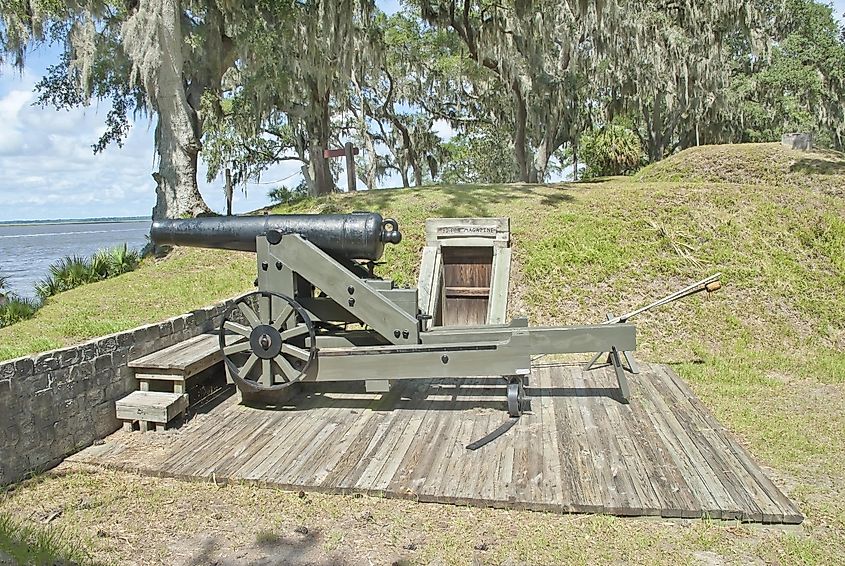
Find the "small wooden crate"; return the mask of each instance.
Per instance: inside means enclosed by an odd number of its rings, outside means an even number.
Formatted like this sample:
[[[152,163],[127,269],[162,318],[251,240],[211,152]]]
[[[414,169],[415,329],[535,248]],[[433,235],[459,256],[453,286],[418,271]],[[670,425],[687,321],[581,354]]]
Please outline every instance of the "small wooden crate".
[[[187,394],[161,392],[135,391],[116,402],[116,415],[119,420],[123,421],[125,430],[132,430],[134,421],[139,421],[139,429],[143,432],[148,431],[150,423],[154,423],[156,430],[163,430],[167,423],[179,415],[184,415],[188,405],[188,398]]]

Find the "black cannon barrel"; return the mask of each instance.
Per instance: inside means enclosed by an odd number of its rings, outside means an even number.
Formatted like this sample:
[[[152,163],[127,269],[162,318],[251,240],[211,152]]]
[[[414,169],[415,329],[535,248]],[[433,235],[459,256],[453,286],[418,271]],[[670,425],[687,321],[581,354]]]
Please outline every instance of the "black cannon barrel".
[[[151,239],[157,245],[172,245],[247,251],[256,251],[256,237],[266,235],[271,241],[280,234],[298,234],[331,255],[348,259],[378,260],[382,256],[385,243],[398,243],[402,238],[395,220],[385,219],[378,213],[361,212],[348,214],[307,214],[218,217],[204,217],[189,219],[170,219],[154,221],[151,230]]]

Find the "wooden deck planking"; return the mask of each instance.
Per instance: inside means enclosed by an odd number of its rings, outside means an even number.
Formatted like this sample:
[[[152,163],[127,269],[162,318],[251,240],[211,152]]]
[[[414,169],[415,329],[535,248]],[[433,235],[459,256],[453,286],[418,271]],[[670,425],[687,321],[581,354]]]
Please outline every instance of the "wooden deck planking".
[[[248,481],[290,488],[331,492],[363,492],[438,502],[568,512],[598,512],[621,515],[651,515],[667,517],[707,517],[769,523],[800,523],[801,514],[669,368],[644,364],[640,375],[630,376],[633,398],[627,406],[612,395],[614,376],[607,367],[584,373],[578,365],[546,365],[533,368],[528,391],[532,407],[511,430],[495,441],[473,452],[464,447],[505,422],[505,382],[492,378],[399,381],[387,394],[364,393],[361,384],[326,384],[310,386],[284,406],[264,409],[241,405],[233,395],[204,415],[160,436],[117,432],[104,444],[81,451],[70,460],[158,475],[185,478]]]

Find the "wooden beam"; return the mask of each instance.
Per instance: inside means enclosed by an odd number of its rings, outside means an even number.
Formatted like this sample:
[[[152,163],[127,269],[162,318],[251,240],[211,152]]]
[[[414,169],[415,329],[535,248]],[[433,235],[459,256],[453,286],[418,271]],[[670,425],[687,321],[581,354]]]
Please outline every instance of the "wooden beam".
[[[330,149],[324,149],[323,154],[325,158],[329,158],[344,157],[346,154],[346,148]],[[352,151],[352,155],[359,155],[359,148],[353,146]]]

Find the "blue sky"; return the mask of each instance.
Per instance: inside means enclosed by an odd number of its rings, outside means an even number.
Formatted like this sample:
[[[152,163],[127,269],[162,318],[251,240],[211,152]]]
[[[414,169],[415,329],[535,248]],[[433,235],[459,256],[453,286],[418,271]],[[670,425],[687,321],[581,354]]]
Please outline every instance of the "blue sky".
[[[32,52],[22,73],[8,68],[0,68],[0,220],[19,220],[149,215],[155,202],[154,183],[150,174],[155,170],[155,156],[152,138],[154,123],[145,117],[134,123],[123,148],[112,146],[95,156],[90,148],[104,131],[103,118],[109,108],[93,106],[64,111],[33,106],[35,99],[34,86],[49,65],[57,61],[56,49],[42,48]],[[267,204],[266,192],[284,178],[289,185],[297,182],[298,162],[287,162],[264,173],[261,185],[249,185],[245,194],[236,192],[234,208],[237,213],[252,210]],[[214,209],[221,212],[225,206],[221,179],[205,183],[205,172],[201,165],[199,179],[204,199]],[[378,0],[377,4],[386,12],[391,13],[399,9],[399,0]],[[836,0],[833,5],[840,16],[845,12],[845,0]],[[445,124],[438,124],[442,134],[447,137],[450,132]],[[385,186],[395,186],[397,179],[386,179]]]

